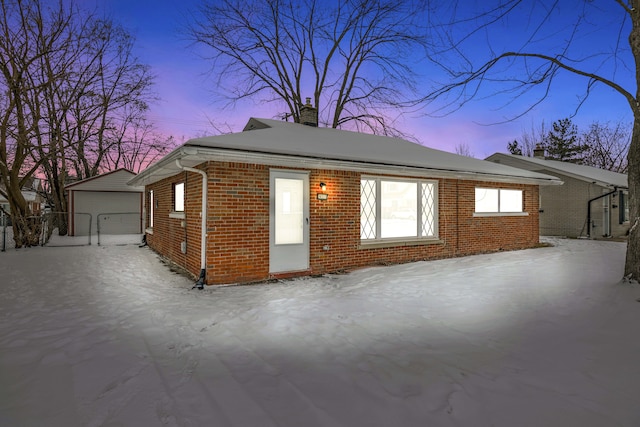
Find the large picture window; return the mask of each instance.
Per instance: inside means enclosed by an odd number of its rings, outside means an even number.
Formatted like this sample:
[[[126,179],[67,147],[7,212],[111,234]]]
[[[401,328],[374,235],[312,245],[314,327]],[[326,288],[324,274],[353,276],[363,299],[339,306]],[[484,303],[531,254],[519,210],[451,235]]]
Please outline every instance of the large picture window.
[[[483,188],[475,188],[475,213],[523,213],[523,194],[522,190],[503,189]]]
[[[361,183],[361,240],[397,239],[408,238],[437,238],[437,182],[416,180],[395,180],[376,178],[362,178]]]

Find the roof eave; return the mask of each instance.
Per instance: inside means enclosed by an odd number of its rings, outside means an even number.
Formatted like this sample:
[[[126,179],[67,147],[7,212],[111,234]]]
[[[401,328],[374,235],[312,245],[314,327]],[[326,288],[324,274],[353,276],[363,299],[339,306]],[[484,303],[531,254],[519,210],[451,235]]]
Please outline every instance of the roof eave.
[[[601,186],[607,188],[628,188],[628,185],[624,186],[617,185],[613,183],[597,180],[570,172],[551,167],[545,167],[553,173],[555,173],[576,179],[585,182]]]
[[[628,189],[628,184],[623,186],[618,185],[614,183],[602,181],[603,180],[595,180],[592,178],[581,175],[557,168],[547,164],[542,164],[535,162],[530,161],[523,156],[519,156],[523,158],[507,155],[503,153],[494,153],[494,154],[486,158],[488,159],[497,156],[503,156],[506,158],[512,159],[547,169],[553,173],[557,173],[563,175],[585,182],[597,185],[608,188]]]
[[[185,150],[185,146],[181,146],[176,149],[164,157],[159,161],[150,166],[127,182],[127,185],[132,186],[145,186],[174,175],[182,171],[177,166],[175,161],[178,159],[183,159],[186,155]]]
[[[259,153],[240,150],[221,149],[185,145],[175,150],[160,161],[139,174],[128,183],[128,185],[148,185],[181,172],[174,161],[179,159],[183,165],[192,167],[207,161],[221,161],[263,164],[270,166],[288,167],[295,168],[306,167],[312,169],[327,169],[355,171],[371,174],[387,174],[418,177],[448,178],[470,180],[541,185],[563,185],[562,181],[556,178],[536,178],[514,175],[507,175],[468,171],[374,163],[355,161],[276,154]]]

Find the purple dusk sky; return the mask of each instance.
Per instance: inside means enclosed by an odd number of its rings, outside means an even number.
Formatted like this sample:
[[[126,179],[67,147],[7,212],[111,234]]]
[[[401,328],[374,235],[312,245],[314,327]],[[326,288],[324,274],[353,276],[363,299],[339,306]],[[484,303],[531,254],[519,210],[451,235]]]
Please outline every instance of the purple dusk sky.
[[[269,105],[247,102],[230,107],[214,96],[214,79],[207,75],[210,64],[199,57],[183,31],[188,14],[196,10],[200,0],[78,0],[81,6],[94,7],[112,17],[130,31],[136,38],[135,51],[141,61],[151,66],[156,78],[155,92],[162,99],[151,107],[149,118],[154,122],[160,132],[174,136],[180,142],[199,136],[217,133],[209,123],[210,118],[218,124],[228,124],[233,132],[240,131],[250,117],[273,118],[277,112]],[[467,144],[475,157],[483,158],[496,152],[506,152],[506,143],[520,138],[523,132],[539,126],[543,120],[548,127],[553,121],[572,115],[576,108],[578,96],[584,92],[587,80],[565,74],[561,84],[555,85],[553,93],[546,100],[524,116],[514,121],[498,124],[515,111],[522,112],[531,100],[523,97],[505,107],[505,98],[477,99],[452,114],[439,118],[426,115],[427,110],[408,115],[402,120],[402,130],[413,135],[426,146],[454,152],[457,145]],[[622,96],[599,84],[573,120],[584,131],[593,121],[630,122],[632,118],[629,107]],[[612,17],[623,16],[620,7],[613,1],[600,3]],[[510,32],[517,32],[524,23],[514,21],[503,24],[504,37],[510,37]],[[588,54],[590,49],[602,50],[602,46],[594,47],[592,41],[579,46]],[[602,38],[603,43],[615,44],[618,28],[612,28],[612,39]],[[422,73],[429,76],[430,66],[425,63]],[[629,83],[623,81],[628,90],[636,91]],[[626,37],[624,33],[620,41],[625,47]]]

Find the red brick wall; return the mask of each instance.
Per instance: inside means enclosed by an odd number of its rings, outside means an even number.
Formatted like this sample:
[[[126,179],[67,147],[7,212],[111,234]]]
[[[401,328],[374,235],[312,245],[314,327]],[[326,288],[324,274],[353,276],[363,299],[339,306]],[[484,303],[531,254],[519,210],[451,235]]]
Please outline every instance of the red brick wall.
[[[360,248],[360,172],[328,170],[311,170],[310,176],[310,274],[320,274],[372,265],[442,258],[488,252],[534,247],[538,242],[538,186],[438,179],[439,229],[439,243],[379,248]],[[214,284],[258,281],[269,278],[269,166],[235,163],[210,162],[200,166],[207,170],[209,187],[208,202],[207,282]],[[154,233],[146,238],[150,246],[160,254],[175,261],[196,276],[200,270],[200,213],[201,176],[193,173],[182,173],[147,187],[147,192],[152,188],[159,207],[155,209]],[[524,190],[524,209],[529,216],[473,217],[476,186],[520,189]],[[168,218],[172,203],[172,183],[186,182],[186,227],[181,227],[181,220]],[[322,201],[317,199],[320,181],[327,184],[328,200]],[[180,244],[186,234],[187,254],[180,253]]]
[[[269,168],[263,165],[211,162],[208,170],[210,187],[209,196],[209,231],[207,273],[209,283],[224,283],[245,282],[266,279],[269,272]]]
[[[173,184],[183,182],[185,182],[185,191],[188,191],[192,180],[195,180],[196,174],[191,174],[181,173],[153,184],[146,187],[145,192],[145,199],[148,207],[149,198],[149,191],[153,190],[154,194],[154,221],[153,234],[147,234],[147,242],[155,251],[179,265],[184,267],[188,267],[186,255],[181,252],[181,242],[187,240],[188,236],[186,227],[183,227],[183,220],[186,225],[186,220],[168,217],[173,210]],[[148,217],[150,209],[147,207],[146,212],[147,217],[146,224],[151,223]],[[185,208],[186,212],[191,202],[189,201]]]
[[[460,238],[458,255],[465,255],[486,252],[527,248],[532,247],[539,243],[539,237],[538,186],[483,182],[479,183],[470,181],[458,181],[458,220],[459,234]],[[523,209],[529,216],[521,216],[473,217],[475,205],[475,186],[498,188],[518,189],[523,190]]]

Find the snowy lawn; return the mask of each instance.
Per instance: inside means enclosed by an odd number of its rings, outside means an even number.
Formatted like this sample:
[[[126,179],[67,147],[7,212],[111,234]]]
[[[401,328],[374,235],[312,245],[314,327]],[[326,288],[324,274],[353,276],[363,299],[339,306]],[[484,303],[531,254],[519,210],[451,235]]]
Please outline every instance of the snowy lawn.
[[[640,285],[621,283],[625,244],[599,241],[553,240],[554,247],[360,270],[350,274],[250,286],[190,290],[193,282],[168,270],[148,248],[125,246],[34,248],[0,253],[0,425],[5,426],[325,426],[563,426],[640,426],[640,301]]]

